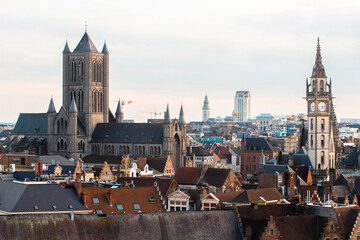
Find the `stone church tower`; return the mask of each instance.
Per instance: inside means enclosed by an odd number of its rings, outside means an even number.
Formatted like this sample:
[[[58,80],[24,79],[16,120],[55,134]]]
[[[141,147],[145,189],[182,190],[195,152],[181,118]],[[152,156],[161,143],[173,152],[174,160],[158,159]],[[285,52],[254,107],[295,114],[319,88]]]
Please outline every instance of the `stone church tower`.
[[[207,122],[210,117],[210,110],[209,103],[207,95],[205,97],[204,104],[202,110],[202,120],[203,122]]]
[[[308,153],[313,166],[315,170],[327,170],[335,168],[335,153],[337,130],[337,125],[332,98],[332,85],[331,80],[328,81],[322,61],[319,39],[318,40],[316,58],[311,77],[309,83],[307,79],[306,88],[306,97],[308,108]]]
[[[104,45],[101,53],[99,53],[86,31],[75,49],[71,52],[67,43],[67,41],[63,53],[63,106],[68,110],[73,99],[75,100],[78,111],[78,116],[85,128],[86,135],[90,137],[97,123],[106,123],[109,119],[109,52],[106,43]]]
[[[105,42],[101,54],[96,48],[86,31],[75,49],[71,52],[67,42],[66,43],[63,52],[63,105],[57,114],[53,100],[51,99],[48,111],[48,152],[51,154],[58,154],[76,159],[85,155],[91,151],[88,143],[91,139],[91,137],[97,123],[105,123],[109,122],[109,52]]]

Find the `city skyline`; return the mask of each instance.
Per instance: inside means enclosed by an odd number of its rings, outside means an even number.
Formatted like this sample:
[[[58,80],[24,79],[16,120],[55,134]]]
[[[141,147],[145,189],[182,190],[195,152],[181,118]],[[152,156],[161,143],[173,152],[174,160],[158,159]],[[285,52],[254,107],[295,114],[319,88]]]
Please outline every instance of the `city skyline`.
[[[305,88],[306,78],[310,77],[315,60],[316,40],[319,35],[326,75],[332,79],[335,99],[335,108],[338,118],[351,117],[360,117],[354,110],[353,103],[360,100],[356,90],[360,85],[356,80],[357,66],[360,62],[360,37],[352,31],[357,25],[359,3],[354,1],[344,4],[322,1],[315,3],[308,1],[300,6],[281,1],[270,4],[263,0],[252,3],[238,3],[232,0],[226,5],[215,2],[185,2],[179,4],[162,1],[133,3],[123,2],[110,2],[106,5],[96,6],[97,0],[84,7],[84,14],[75,14],[81,3],[49,3],[37,0],[34,5],[18,9],[18,3],[8,3],[7,9],[2,9],[0,28],[4,36],[0,41],[1,54],[0,59],[0,83],[4,87],[1,95],[0,122],[15,122],[20,112],[46,112],[50,98],[53,97],[57,111],[62,105],[61,89],[62,77],[62,50],[67,40],[72,51],[85,31],[84,23],[88,21],[88,32],[99,51],[106,39],[110,54],[110,108],[114,114],[118,98],[134,102],[125,108],[125,119],[145,120],[151,116],[141,112],[165,111],[168,102],[172,119],[179,116],[180,106],[182,102],[187,121],[200,121],[203,98],[208,94],[211,110],[211,117],[230,116],[233,110],[233,97],[236,91],[247,90],[252,93],[252,117],[264,112],[279,115],[306,113]],[[22,2],[25,7],[27,2]]]

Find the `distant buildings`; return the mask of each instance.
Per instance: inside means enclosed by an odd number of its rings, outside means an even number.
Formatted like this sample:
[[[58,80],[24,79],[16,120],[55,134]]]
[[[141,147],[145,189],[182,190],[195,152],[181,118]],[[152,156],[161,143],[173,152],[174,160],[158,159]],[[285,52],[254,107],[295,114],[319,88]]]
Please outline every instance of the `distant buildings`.
[[[235,96],[234,103],[234,121],[239,122],[243,122],[248,121],[249,117],[250,119],[251,109],[251,104],[250,91],[237,91]]]

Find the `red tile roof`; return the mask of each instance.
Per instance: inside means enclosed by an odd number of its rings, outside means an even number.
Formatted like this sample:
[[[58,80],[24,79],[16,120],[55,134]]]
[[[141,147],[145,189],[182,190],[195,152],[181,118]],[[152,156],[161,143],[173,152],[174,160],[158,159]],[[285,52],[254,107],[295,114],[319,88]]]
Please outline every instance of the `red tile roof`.
[[[103,214],[122,213],[136,213],[140,211],[144,213],[147,212],[164,212],[163,207],[158,196],[154,187],[132,188],[112,188],[92,187],[82,188],[82,198],[85,206],[93,210],[95,214],[97,210],[102,210]],[[117,205],[121,204],[124,210],[118,210]],[[139,204],[140,209],[135,209],[133,204]],[[94,198],[98,198],[99,202],[98,204],[93,201]]]
[[[177,183],[183,185],[196,185],[198,182],[201,176],[201,168],[191,167],[180,167],[176,172],[174,177]]]

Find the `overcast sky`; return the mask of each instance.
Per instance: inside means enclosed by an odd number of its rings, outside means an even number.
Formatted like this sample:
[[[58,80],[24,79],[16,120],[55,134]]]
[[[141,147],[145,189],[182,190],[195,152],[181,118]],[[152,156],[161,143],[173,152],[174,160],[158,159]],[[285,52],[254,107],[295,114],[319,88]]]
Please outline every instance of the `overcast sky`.
[[[306,112],[305,89],[305,79],[310,77],[315,58],[317,37],[320,37],[323,60],[327,76],[332,78],[337,117],[360,117],[358,108],[360,83],[360,1],[295,1],[247,1],[187,1],[152,0],[134,1],[34,1],[4,1],[0,10],[0,122],[11,121],[15,122],[20,112],[46,112],[51,95],[58,111],[62,102],[62,51],[67,39],[71,50],[75,48],[84,33],[86,20],[89,34],[99,51],[106,40],[110,53],[110,107],[114,113],[118,98],[134,102],[125,107],[125,118],[143,122],[151,115],[142,112],[164,111],[168,102],[170,106],[171,117],[178,117],[180,106],[183,102],[186,119],[190,121],[201,120],[201,110],[205,94],[210,98],[211,117],[230,115],[233,109],[235,92],[239,90],[250,90],[252,99],[252,116],[265,112],[275,114],[297,114]]]

